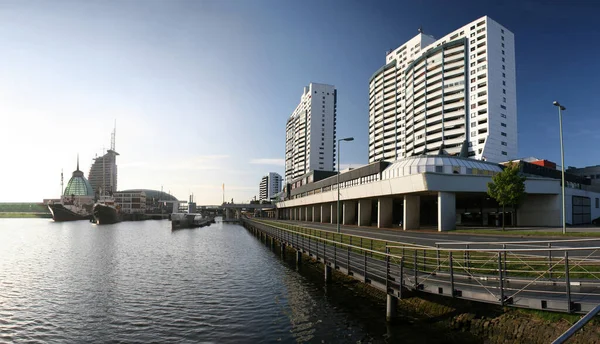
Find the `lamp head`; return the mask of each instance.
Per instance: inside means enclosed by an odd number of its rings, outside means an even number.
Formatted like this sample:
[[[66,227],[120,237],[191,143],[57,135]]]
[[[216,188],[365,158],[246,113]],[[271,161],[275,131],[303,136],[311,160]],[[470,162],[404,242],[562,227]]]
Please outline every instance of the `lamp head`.
[[[553,104],[555,106],[560,106],[559,102],[558,101],[554,101]]]
[[[342,139],[344,141],[352,141],[355,139],[353,137],[350,137]]]

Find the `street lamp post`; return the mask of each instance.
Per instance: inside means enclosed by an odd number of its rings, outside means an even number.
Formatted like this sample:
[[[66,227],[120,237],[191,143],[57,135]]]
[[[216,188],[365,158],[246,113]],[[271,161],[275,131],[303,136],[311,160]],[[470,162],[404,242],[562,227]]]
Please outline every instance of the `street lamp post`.
[[[559,119],[560,136],[561,158],[561,166],[562,178],[561,176],[562,182],[561,181],[562,189],[562,233],[566,235],[566,217],[565,194],[565,177],[564,154],[563,138],[562,119],[562,111],[567,109],[557,101],[553,101],[553,105],[558,107]]]
[[[338,140],[337,149],[338,147],[337,156],[338,156],[337,163],[337,211],[336,215],[337,229],[337,233],[340,233],[340,218],[339,220],[340,214],[340,186],[339,182],[340,168],[339,164],[340,160],[341,150],[340,145],[341,141],[352,141],[355,139],[352,137],[348,137],[346,138],[340,139]]]

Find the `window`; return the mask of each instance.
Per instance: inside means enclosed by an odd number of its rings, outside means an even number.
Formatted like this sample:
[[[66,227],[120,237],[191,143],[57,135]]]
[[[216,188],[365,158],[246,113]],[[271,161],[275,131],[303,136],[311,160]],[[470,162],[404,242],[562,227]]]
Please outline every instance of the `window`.
[[[505,62],[505,58],[503,56],[502,58],[502,62]]]
[[[502,69],[505,70],[505,65],[502,65]]]
[[[506,79],[506,76],[504,72],[502,74],[504,79],[505,77]]]
[[[472,67],[476,66],[475,65],[475,62],[473,62],[469,65]]]
[[[471,125],[471,127],[476,127],[477,126],[477,122],[472,122]]]
[[[474,75],[476,71],[474,70],[473,70],[469,73],[472,75]]]
[[[506,110],[506,106],[502,105],[500,107],[504,110]]]
[[[475,40],[471,40],[470,43],[471,44],[475,44],[476,41]]]
[[[506,94],[506,90],[504,88],[503,90],[503,94]]]
[[[502,82],[503,86],[506,86],[506,82],[504,81]]]
[[[471,83],[473,83],[477,81],[475,80],[477,79],[473,78],[471,79]]]
[[[474,55],[473,53],[471,56],[471,59],[475,59],[476,57],[475,53]]]
[[[504,41],[504,36],[501,36],[501,40]]]
[[[476,117],[476,113],[471,113],[471,118],[475,118]]]
[[[506,48],[505,47],[504,43],[501,44],[502,48]]]
[[[478,106],[476,104],[472,104],[471,107],[471,109],[474,109]]]
[[[472,138],[473,137],[477,135],[477,132],[476,131],[472,131],[471,134]]]
[[[600,208],[600,198],[595,198],[595,208],[598,208],[596,209]]]
[[[507,152],[505,151],[500,152],[503,154],[501,155],[507,155]]]
[[[475,91],[476,90],[476,86],[472,86],[474,87],[471,87],[471,91]]]
[[[470,37],[474,37],[475,35],[475,33],[471,33],[470,36]]]
[[[502,128],[503,127],[507,127],[506,123],[501,123]]]
[[[507,142],[501,141],[501,145],[506,146],[507,146]]]
[[[506,114],[501,114],[502,119],[503,118],[506,118]]]
[[[503,102],[506,103],[506,97],[503,97]]]
[[[503,49],[502,51],[502,55],[505,55],[505,51]]]
[[[471,26],[470,30],[475,30],[475,26]]]
[[[502,29],[501,28],[501,33],[504,34],[504,30]]]
[[[505,132],[501,132],[501,136],[502,136],[506,137],[507,135]]]

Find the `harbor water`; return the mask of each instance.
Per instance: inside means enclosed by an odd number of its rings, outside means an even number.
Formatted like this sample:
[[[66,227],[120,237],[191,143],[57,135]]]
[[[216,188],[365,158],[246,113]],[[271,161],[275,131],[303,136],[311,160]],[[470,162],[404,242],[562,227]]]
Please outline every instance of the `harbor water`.
[[[218,223],[205,228],[171,231],[169,221],[124,222],[112,225],[98,226],[85,221],[57,223],[47,219],[0,219],[0,342],[58,343],[109,342],[144,343],[187,343],[210,342],[221,343],[300,342],[323,343],[392,342],[417,343],[428,337],[428,343],[444,342],[443,335],[436,336],[424,326],[408,323],[386,326],[384,306],[345,288],[324,285],[321,272],[297,271],[292,262],[284,260],[239,225]]]

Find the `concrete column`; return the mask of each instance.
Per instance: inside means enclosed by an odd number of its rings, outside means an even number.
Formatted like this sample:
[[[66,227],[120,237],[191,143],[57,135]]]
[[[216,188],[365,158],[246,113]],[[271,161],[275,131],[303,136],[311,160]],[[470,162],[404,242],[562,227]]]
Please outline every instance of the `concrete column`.
[[[302,207],[300,207],[296,210],[298,210],[298,221],[304,221],[305,219],[305,209]]]
[[[313,215],[312,206],[307,206],[305,207],[306,215],[306,220],[304,221],[312,221],[313,217]]]
[[[281,220],[280,215],[280,211],[277,207],[275,210],[275,218],[279,220],[280,218]]]
[[[296,251],[296,263],[299,267],[301,265],[302,261],[302,252],[300,251]]]
[[[280,253],[283,258],[285,255],[285,249],[286,247],[284,243],[280,243]]]
[[[438,231],[447,231],[456,229],[456,197],[455,193],[449,192],[438,192]]]
[[[403,211],[404,215],[403,220],[403,230],[418,229],[420,226],[420,196],[416,195],[404,195],[404,207]]]
[[[356,218],[356,202],[354,201],[344,201],[343,204],[343,209],[342,224],[345,225],[353,224],[355,222]]]
[[[378,228],[388,228],[392,227],[393,223],[393,198],[378,198]]]
[[[398,300],[395,296],[388,294],[387,293],[386,312],[386,319],[389,323],[395,320],[397,316],[397,308]]]
[[[313,205],[312,208],[312,213],[313,211],[312,217],[312,221],[315,222],[320,222],[321,220],[321,206],[319,205]]]
[[[332,267],[326,264],[324,266],[324,275],[325,281],[326,283],[330,283],[332,279]]]
[[[371,224],[371,212],[372,214],[371,200],[369,199],[361,199],[358,203],[358,225],[361,226],[370,226]]]
[[[337,223],[338,214],[337,203],[335,202],[330,204],[330,212],[331,216],[330,217],[332,225]]]
[[[319,207],[321,207],[321,222],[324,223],[329,223],[331,219],[331,206],[328,204],[323,204]]]

